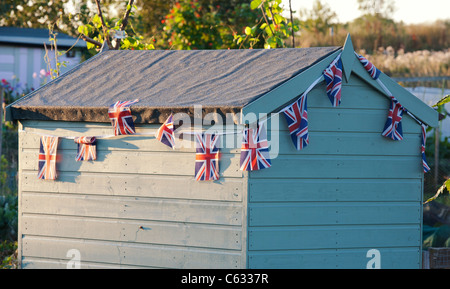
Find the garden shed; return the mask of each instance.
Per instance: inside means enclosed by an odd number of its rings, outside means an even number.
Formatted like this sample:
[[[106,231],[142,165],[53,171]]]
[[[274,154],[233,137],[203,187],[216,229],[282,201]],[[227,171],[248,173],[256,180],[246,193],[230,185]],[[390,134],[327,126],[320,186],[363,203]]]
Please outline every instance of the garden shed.
[[[438,125],[438,113],[382,73],[375,75],[364,66],[348,37],[343,47],[329,47],[259,50],[163,51],[104,51],[7,107],[7,120],[19,121],[19,258],[23,268],[298,268],[421,268],[422,242],[422,195],[425,163],[422,156],[423,127]],[[217,168],[218,178],[207,181],[196,178],[197,152],[189,124],[197,128],[203,124],[203,131],[215,126],[214,132],[222,138]],[[136,135],[111,135],[113,129],[107,112],[117,101],[136,100],[130,107]],[[57,137],[56,180],[38,179],[43,136]],[[257,141],[265,142],[267,136],[269,146],[262,144],[261,157],[255,163],[260,169],[245,169],[242,160],[246,132],[250,144],[249,127],[259,122],[258,130],[264,128]],[[170,114],[177,123],[177,115],[187,116],[182,123],[175,124],[175,132],[183,128],[183,146],[169,147],[154,135],[167,121]],[[306,100],[297,121],[307,124],[299,143],[295,143],[285,108],[298,100]],[[77,144],[73,141],[82,136],[96,136],[96,160],[77,161]],[[401,127],[396,127],[401,139],[396,140],[383,136],[391,109],[397,109],[397,103],[401,103]],[[325,75],[332,64],[339,65],[341,82],[332,79],[331,86]],[[334,102],[330,97],[336,87],[340,88]],[[398,114],[390,118],[398,121]]]

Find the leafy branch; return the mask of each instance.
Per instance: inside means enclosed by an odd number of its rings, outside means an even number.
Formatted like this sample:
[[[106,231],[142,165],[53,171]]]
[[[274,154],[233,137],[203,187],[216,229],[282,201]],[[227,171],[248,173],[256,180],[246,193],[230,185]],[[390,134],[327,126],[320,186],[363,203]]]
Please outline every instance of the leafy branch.
[[[88,50],[93,54],[97,53],[97,49],[105,45],[111,50],[126,49],[138,50],[145,49],[154,49],[153,44],[147,44],[143,43],[143,36],[138,36],[132,28],[132,35],[128,35],[124,38],[115,37],[118,30],[124,32],[130,23],[129,21],[130,17],[134,15],[133,8],[137,11],[137,7],[134,4],[134,0],[129,0],[124,14],[121,19],[114,18],[110,19],[110,22],[115,24],[112,25],[106,21],[101,8],[100,0],[95,0],[97,9],[97,14],[94,15],[87,24],[79,26],[78,29],[81,39],[86,40]],[[110,39],[111,35],[114,39]]]
[[[435,195],[424,202],[424,204],[428,203],[432,201],[433,201],[439,197],[439,195],[443,194],[443,193],[445,189],[450,193],[450,179],[447,179],[441,186],[437,191]],[[442,105],[443,105],[450,102],[450,95],[447,95],[442,98],[435,104],[431,107],[435,107],[438,108],[438,112]]]
[[[286,47],[284,40],[291,36],[294,37],[294,33],[298,31],[299,27],[293,23],[292,18],[290,22],[282,15],[283,11],[283,7],[281,5],[282,0],[253,0],[250,5],[250,9],[257,9],[261,10],[261,21],[252,27],[245,27],[243,35],[234,34],[234,39],[238,45],[247,42],[251,49],[256,43],[260,41],[260,36],[262,35],[264,42],[264,48],[269,48]],[[295,43],[293,39],[293,46]],[[292,10],[290,8],[291,13],[292,15]]]

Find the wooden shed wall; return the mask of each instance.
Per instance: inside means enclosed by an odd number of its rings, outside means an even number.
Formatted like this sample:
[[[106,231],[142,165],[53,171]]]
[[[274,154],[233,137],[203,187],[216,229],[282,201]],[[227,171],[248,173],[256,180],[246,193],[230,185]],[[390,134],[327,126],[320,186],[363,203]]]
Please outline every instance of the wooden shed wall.
[[[174,151],[159,142],[152,136],[130,136],[99,140],[97,147],[98,160],[93,162],[75,162],[76,145],[71,139],[61,139],[58,149],[61,160],[58,165],[58,181],[37,180],[39,141],[39,133],[63,136],[108,135],[113,132],[110,124],[23,121],[24,131],[19,134],[19,168],[20,172],[19,191],[19,251],[23,268],[65,268],[72,256],[68,250],[75,249],[80,251],[81,268],[137,268],[241,268],[246,266],[246,210],[247,182],[239,168],[239,149],[222,149],[221,178],[218,182],[198,182],[194,180],[195,152],[193,143],[191,149],[184,148]],[[158,125],[137,126],[137,132],[151,132],[157,130]]]
[[[367,255],[368,250],[375,249],[380,251],[381,268],[420,268],[421,258],[422,185],[423,181],[420,153],[420,126],[408,116],[403,117],[404,141],[394,142],[381,136],[389,108],[389,100],[369,87],[356,76],[352,76],[350,83],[344,83],[342,91],[342,102],[340,108],[333,108],[325,93],[325,84],[317,86],[308,96],[309,146],[300,152],[295,150],[288,132],[284,116],[280,114],[280,152],[277,158],[272,159],[272,168],[249,173],[248,268],[365,268],[370,259]]]

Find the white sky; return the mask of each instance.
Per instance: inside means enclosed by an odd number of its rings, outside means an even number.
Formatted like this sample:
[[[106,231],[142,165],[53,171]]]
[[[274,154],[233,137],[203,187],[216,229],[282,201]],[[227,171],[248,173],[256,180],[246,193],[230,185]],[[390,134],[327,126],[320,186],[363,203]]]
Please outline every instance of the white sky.
[[[438,19],[450,19],[450,0],[394,0],[396,9],[392,18],[397,22],[403,21],[407,24],[417,23],[432,22]],[[338,20],[342,23],[350,21],[362,15],[358,8],[357,0],[320,0],[324,3],[328,4],[331,8],[338,16]],[[292,10],[297,11],[297,17],[299,9],[302,8],[311,9],[314,2],[314,0],[291,0],[292,4]],[[289,0],[281,0],[287,10],[289,6]]]

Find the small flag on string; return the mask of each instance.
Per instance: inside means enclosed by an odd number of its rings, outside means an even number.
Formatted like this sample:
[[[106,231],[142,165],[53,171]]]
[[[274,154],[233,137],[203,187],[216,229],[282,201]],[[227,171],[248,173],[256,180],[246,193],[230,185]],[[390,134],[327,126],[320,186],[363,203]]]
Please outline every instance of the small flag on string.
[[[340,57],[334,61],[324,70],[323,74],[326,84],[326,92],[334,108],[335,107],[339,106],[341,102],[342,80],[342,61]]]
[[[114,104],[109,107],[108,114],[110,119],[113,126],[115,135],[128,135],[135,134],[135,130],[134,123],[132,118],[130,106],[140,101],[137,99],[133,101],[118,101]]]
[[[245,171],[249,171],[258,170],[271,167],[271,162],[269,154],[268,144],[267,137],[267,132],[264,124],[260,124],[257,129],[248,128],[244,129],[243,134],[243,138],[241,150],[240,161],[240,169]]]
[[[195,177],[197,181],[219,180],[219,165],[220,153],[218,148],[218,144],[219,136],[214,134],[195,134],[196,142],[196,150],[195,173]]]
[[[403,140],[402,124],[401,122],[403,114],[403,108],[399,102],[393,97],[391,97],[391,101],[387,120],[383,131],[382,136],[389,138],[393,140]]]
[[[90,137],[84,136],[82,137],[75,137],[74,142],[78,144],[78,148],[76,157],[76,161],[91,161],[96,160],[96,141],[97,141],[95,137]]]
[[[381,73],[381,71],[376,68],[373,64],[364,57],[362,55],[356,54],[359,60],[362,64],[366,70],[374,80],[377,80],[379,77]]]
[[[424,173],[427,173],[429,170],[430,172],[430,167],[428,165],[426,161],[425,153],[426,137],[426,125],[423,124],[421,125],[422,129],[422,136],[421,141],[422,141],[421,145],[422,161]]]
[[[301,150],[309,144],[308,129],[307,106],[307,96],[304,94],[295,102],[284,109],[283,112],[285,116],[293,143],[297,150]]]
[[[158,130],[155,135],[156,135],[156,139],[158,140],[164,144],[174,149],[175,143],[174,127],[173,120],[173,115],[171,114],[168,118]]]
[[[40,145],[38,167],[38,179],[51,180],[55,180],[57,177],[56,167],[57,149],[59,138],[50,136],[41,136],[40,141]]]

